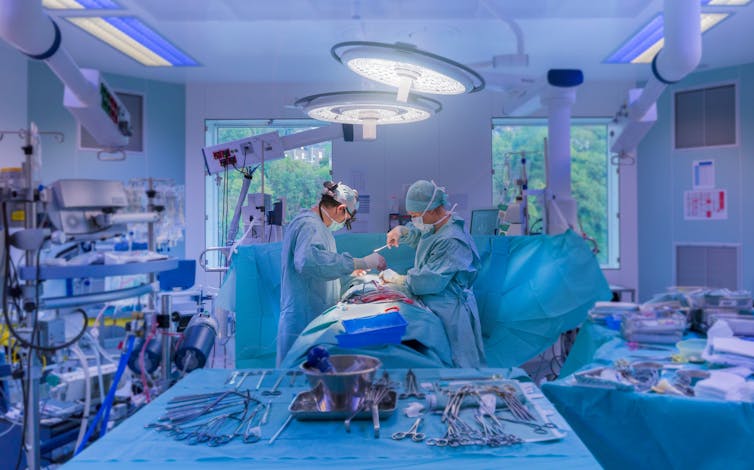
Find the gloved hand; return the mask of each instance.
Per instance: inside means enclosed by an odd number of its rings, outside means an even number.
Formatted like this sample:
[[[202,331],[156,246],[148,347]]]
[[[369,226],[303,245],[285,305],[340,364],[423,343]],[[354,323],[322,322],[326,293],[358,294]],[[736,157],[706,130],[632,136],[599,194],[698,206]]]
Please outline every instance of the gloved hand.
[[[380,271],[385,269],[387,266],[386,262],[383,256],[378,253],[374,253],[362,258],[354,258],[354,265],[355,269],[375,269]]]
[[[382,271],[379,276],[385,283],[389,283],[401,285],[405,284],[406,275],[401,275],[397,273],[391,269],[387,269]]]
[[[399,240],[401,236],[407,234],[410,230],[405,226],[399,225],[391,229],[387,234],[387,243],[388,247],[399,247]]]

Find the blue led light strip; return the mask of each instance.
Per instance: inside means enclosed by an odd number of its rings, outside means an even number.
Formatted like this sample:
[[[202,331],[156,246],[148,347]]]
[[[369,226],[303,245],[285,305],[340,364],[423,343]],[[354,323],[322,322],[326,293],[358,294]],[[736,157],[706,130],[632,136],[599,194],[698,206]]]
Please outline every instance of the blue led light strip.
[[[121,9],[120,5],[115,2],[111,0],[77,0],[75,1],[86,9]]]
[[[102,17],[102,19],[117,29],[133,39],[165,60],[175,66],[195,66],[199,64],[193,59],[179,50],[169,42],[162,37],[135,17]]]
[[[663,25],[664,23],[662,14],[658,14],[645,26],[640,31],[635,34],[615,52],[604,61],[607,63],[629,63],[645,51],[656,42],[663,37],[664,30]]]

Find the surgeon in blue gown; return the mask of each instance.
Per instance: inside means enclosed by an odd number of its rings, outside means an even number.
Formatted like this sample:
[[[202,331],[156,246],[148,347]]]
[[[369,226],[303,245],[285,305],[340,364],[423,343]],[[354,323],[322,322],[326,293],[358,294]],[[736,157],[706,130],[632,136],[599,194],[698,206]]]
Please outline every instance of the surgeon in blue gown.
[[[413,220],[406,226],[396,226],[387,235],[388,246],[396,247],[400,244],[408,244],[416,249],[415,264],[404,277],[389,270],[382,274],[383,281],[403,284],[442,320],[451,346],[454,365],[458,367],[477,367],[486,365],[478,309],[472,286],[480,267],[480,259],[473,241],[464,228],[464,221],[446,209],[447,197],[444,188],[438,187],[433,181],[419,180],[411,185],[406,196],[406,210]]]
[[[340,278],[351,274],[355,271],[373,269],[382,270],[386,267],[384,258],[376,252],[362,258],[354,258],[349,253],[338,254],[333,233],[345,227],[349,229],[359,206],[357,191],[341,183],[325,182],[320,202],[315,206],[300,213],[288,225],[282,244],[281,308],[278,329],[276,361],[279,365],[299,335],[312,320],[338,301],[340,294]]]

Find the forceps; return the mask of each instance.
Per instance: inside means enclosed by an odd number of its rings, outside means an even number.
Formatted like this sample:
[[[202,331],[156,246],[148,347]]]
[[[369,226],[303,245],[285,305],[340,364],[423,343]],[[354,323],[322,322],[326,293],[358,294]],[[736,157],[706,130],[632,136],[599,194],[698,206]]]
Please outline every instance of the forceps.
[[[557,429],[557,426],[551,422],[543,423],[541,424],[536,422],[517,420],[496,416],[497,419],[503,421],[530,426],[535,434],[548,434],[548,429]]]
[[[417,431],[419,428],[423,419],[422,417],[419,417],[413,424],[408,431],[404,432],[396,432],[391,435],[392,439],[397,440],[402,440],[410,436],[412,441],[416,442],[420,442],[424,440],[425,434]]]
[[[271,390],[265,390],[260,393],[264,396],[277,396],[281,395],[281,393],[278,389],[279,386],[286,374],[281,373],[279,377],[275,383],[274,384]]]
[[[260,388],[268,372],[266,369],[265,371],[263,371],[261,376],[259,380],[256,385],[255,389],[257,392]]]
[[[409,371],[406,373],[405,392],[399,394],[399,399],[404,399],[412,397],[419,399],[425,399],[425,394],[419,391],[417,385],[416,380],[416,376],[410,368]]]

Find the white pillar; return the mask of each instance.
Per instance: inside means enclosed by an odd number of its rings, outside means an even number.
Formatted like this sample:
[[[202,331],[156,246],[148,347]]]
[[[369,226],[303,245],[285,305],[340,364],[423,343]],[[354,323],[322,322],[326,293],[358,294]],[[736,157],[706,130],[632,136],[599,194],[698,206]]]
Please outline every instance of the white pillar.
[[[551,86],[547,97],[543,100],[548,110],[548,130],[547,165],[546,172],[548,193],[558,198],[571,198],[571,165],[570,144],[571,110],[575,100],[575,87],[564,88]]]

